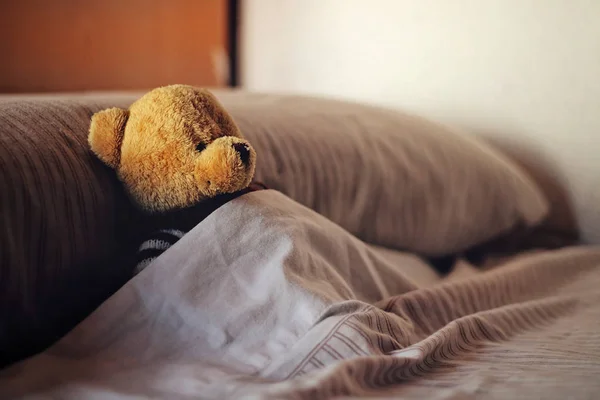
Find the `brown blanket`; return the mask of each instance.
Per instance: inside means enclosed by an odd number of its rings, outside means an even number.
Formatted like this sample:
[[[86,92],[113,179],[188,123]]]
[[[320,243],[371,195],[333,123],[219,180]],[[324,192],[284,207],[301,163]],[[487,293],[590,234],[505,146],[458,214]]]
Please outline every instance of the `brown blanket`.
[[[53,348],[0,373],[0,398],[154,398],[185,399],[296,398],[301,399],[375,397],[418,399],[521,399],[594,399],[600,388],[600,248],[576,247],[522,256],[495,269],[473,277],[422,287],[409,278],[408,271],[428,267],[414,255],[379,250],[368,246],[329,221],[273,190],[248,193],[222,206],[107,301],[100,308]]]

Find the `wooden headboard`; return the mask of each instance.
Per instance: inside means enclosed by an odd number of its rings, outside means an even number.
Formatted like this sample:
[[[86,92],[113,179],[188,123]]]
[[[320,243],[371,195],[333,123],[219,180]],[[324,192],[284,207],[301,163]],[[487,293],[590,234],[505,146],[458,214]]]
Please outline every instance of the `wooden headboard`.
[[[236,5],[236,1],[216,0],[0,0],[0,93],[146,89],[166,84],[181,83],[215,87],[228,86],[235,78],[235,58],[231,48],[235,43],[229,14]]]

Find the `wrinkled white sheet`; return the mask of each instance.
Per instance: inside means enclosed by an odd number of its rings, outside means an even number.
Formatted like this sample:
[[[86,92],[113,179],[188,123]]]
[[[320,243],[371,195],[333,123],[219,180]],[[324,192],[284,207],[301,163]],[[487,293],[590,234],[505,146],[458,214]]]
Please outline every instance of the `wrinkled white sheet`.
[[[429,267],[415,256],[370,247],[324,218],[273,190],[249,193],[221,207],[107,301],[61,341],[47,351],[0,373],[0,398],[123,399],[154,398],[166,399],[317,398],[372,396],[418,399],[481,398],[593,399],[600,391],[600,248],[579,247],[521,257],[496,270],[437,285]],[[425,288],[409,277],[411,271],[429,271],[418,278]]]
[[[133,394],[170,398],[185,394],[221,398],[224,382],[237,375],[253,376],[285,362],[287,353],[329,309],[354,300],[348,307],[363,307],[387,297],[416,289],[417,285],[402,270],[412,271],[423,282],[436,279],[435,273],[420,259],[410,254],[390,253],[368,246],[328,220],[275,191],[269,190],[245,195],[218,209],[113,296],[62,341],[45,353],[23,364],[15,380],[8,385],[4,379],[0,394],[14,385],[22,385],[64,398],[88,398],[95,394],[104,398],[109,394],[127,397]],[[274,376],[284,376],[287,368],[273,371]]]

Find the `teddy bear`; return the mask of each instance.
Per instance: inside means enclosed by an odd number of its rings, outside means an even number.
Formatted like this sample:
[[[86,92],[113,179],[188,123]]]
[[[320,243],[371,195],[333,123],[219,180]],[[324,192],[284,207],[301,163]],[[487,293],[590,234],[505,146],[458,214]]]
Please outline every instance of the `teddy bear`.
[[[138,273],[220,206],[248,192],[265,189],[264,185],[253,181],[256,162],[256,152],[250,143],[245,139],[231,116],[209,90],[188,85],[170,85],[157,88],[143,95],[127,109],[111,108],[96,112],[91,119],[88,140],[91,150],[104,164],[113,169],[133,202],[151,221],[146,228],[149,232],[139,248],[134,273]]]

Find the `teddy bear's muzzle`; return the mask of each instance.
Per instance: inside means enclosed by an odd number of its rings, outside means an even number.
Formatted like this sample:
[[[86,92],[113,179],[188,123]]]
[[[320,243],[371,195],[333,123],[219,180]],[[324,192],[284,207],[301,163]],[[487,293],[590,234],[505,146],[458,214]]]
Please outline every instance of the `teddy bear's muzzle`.
[[[242,163],[247,166],[249,164],[250,158],[250,151],[248,145],[244,143],[234,143],[233,146],[234,150],[237,152]]]

